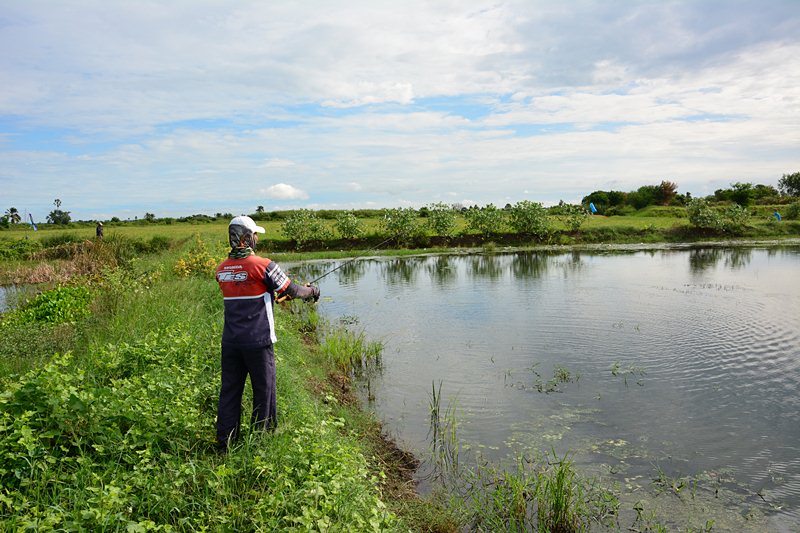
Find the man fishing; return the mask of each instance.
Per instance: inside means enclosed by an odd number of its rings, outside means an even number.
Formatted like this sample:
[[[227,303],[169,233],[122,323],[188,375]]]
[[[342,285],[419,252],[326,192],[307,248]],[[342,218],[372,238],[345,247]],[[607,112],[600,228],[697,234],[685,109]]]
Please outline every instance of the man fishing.
[[[232,219],[229,225],[229,241],[231,248],[227,259],[216,268],[216,277],[224,297],[224,325],[221,343],[221,382],[216,429],[218,446],[221,451],[226,451],[230,443],[238,438],[240,431],[241,403],[246,377],[250,376],[253,394],[252,426],[264,429],[273,429],[277,423],[276,376],[273,345],[276,341],[273,310],[274,300],[283,296],[318,301],[320,292],[317,287],[298,285],[291,281],[275,262],[255,255],[258,234],[266,231],[247,216],[239,216]]]

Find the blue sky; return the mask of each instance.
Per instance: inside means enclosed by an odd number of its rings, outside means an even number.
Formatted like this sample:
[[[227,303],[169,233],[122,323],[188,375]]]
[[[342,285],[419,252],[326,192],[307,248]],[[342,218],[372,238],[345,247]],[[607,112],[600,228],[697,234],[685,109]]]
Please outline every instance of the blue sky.
[[[422,206],[434,202],[503,205],[525,199],[551,204],[562,200],[576,202],[595,189],[631,190],[666,179],[678,183],[679,191],[701,196],[740,180],[775,185],[783,174],[800,171],[800,1],[501,1],[309,1],[305,2],[221,1],[50,1],[6,0],[0,6],[0,212],[12,206],[43,221],[58,197],[74,219],[134,218],[150,211],[160,217],[216,212],[249,213],[262,204],[266,209]]]

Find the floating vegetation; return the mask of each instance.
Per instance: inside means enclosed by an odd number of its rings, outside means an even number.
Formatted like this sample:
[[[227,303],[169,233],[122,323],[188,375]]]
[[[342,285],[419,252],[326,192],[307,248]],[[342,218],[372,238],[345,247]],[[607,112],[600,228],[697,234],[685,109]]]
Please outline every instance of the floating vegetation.
[[[646,373],[643,367],[641,367],[631,364],[624,368],[619,361],[616,361],[610,369],[612,376],[616,377],[621,375],[624,379],[625,386],[628,387],[628,377],[634,378],[637,377],[636,384],[640,386],[644,385],[642,378]]]
[[[540,363],[536,362],[527,369],[536,377],[532,384],[523,383],[519,381],[515,382],[510,382],[513,375],[513,370],[507,369],[504,374],[504,385],[521,390],[535,390],[540,393],[560,393],[564,390],[559,386],[565,383],[574,383],[578,382],[581,376],[579,373],[574,373],[565,367],[556,365],[553,369],[553,377],[545,381],[537,368]]]

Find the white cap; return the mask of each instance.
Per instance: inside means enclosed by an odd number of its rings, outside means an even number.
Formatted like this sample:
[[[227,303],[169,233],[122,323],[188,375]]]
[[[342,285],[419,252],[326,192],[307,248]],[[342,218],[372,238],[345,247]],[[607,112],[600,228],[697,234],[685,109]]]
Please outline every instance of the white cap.
[[[234,225],[238,225],[242,226],[246,228],[250,231],[256,233],[265,233],[265,229],[255,224],[255,223],[251,217],[243,215],[242,216],[238,216],[232,219],[229,226]]]

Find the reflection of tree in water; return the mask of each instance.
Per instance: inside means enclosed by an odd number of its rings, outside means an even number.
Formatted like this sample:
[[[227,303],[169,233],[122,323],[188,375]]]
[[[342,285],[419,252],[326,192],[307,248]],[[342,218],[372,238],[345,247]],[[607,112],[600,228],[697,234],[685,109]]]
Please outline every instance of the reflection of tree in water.
[[[381,263],[382,276],[386,283],[391,286],[403,284],[410,284],[414,282],[418,271],[419,264],[421,260],[418,258],[407,258],[401,259],[397,259],[389,260]]]
[[[340,285],[350,285],[355,284],[362,279],[366,271],[366,266],[367,260],[355,260],[343,264],[337,271],[337,278]]]
[[[561,268],[565,279],[570,274],[580,271],[584,267],[584,262],[582,261],[580,252],[574,251],[569,256],[565,256],[559,259],[557,263]]]
[[[689,260],[690,270],[693,272],[701,272],[716,265],[719,261],[721,257],[721,250],[717,248],[708,248],[704,249],[692,249],[689,255]]]
[[[432,281],[436,284],[440,286],[451,284],[457,280],[457,272],[454,261],[452,256],[437,256],[427,261],[426,265],[426,269]]]
[[[485,277],[494,280],[499,279],[503,274],[503,270],[501,262],[497,256],[491,255],[476,255],[471,257],[469,265],[469,273],[474,277]]]
[[[522,252],[514,255],[512,259],[511,270],[514,277],[518,280],[522,280],[532,278],[539,278],[547,271],[551,258],[547,254],[532,252]]]
[[[692,249],[689,255],[690,270],[693,272],[702,272],[717,265],[723,258],[726,267],[733,270],[745,267],[749,264],[752,254],[752,250],[745,248],[733,248],[729,249],[713,248]]]
[[[321,276],[336,266],[334,262],[328,262],[324,263],[308,263],[292,267],[286,271],[287,275],[296,283],[307,283]]]
[[[732,270],[740,269],[747,266],[750,262],[752,257],[752,250],[744,248],[734,248],[726,251],[725,258],[725,266]]]

